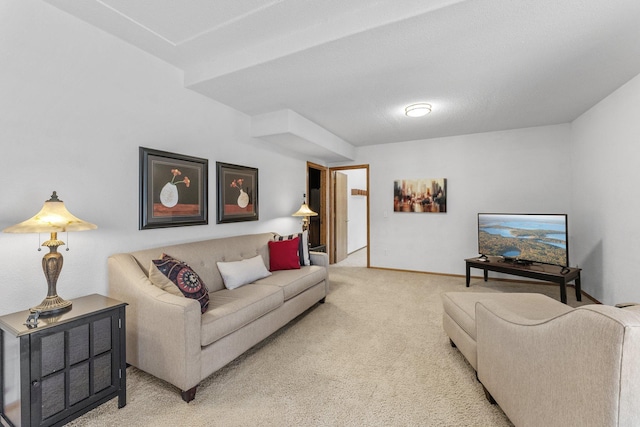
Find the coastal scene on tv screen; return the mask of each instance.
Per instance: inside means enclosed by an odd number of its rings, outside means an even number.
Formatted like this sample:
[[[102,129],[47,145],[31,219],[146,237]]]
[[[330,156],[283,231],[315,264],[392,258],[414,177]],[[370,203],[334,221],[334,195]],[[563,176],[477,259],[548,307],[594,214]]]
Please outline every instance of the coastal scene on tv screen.
[[[480,255],[493,256],[500,256],[522,260],[564,266],[568,266],[566,215],[495,214],[478,214],[478,247]]]

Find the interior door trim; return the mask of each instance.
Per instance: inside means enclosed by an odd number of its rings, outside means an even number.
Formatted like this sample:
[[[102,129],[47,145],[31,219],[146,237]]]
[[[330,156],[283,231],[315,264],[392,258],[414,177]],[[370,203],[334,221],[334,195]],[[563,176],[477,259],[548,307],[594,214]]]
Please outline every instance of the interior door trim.
[[[320,244],[325,244],[327,247],[327,254],[331,246],[328,237],[328,225],[330,222],[328,197],[329,197],[328,185],[329,179],[329,169],[325,166],[307,161],[306,177],[307,181],[306,185],[307,193],[307,197],[310,197],[311,190],[309,186],[309,169],[319,170],[321,179],[320,188],[320,200],[321,212],[319,212],[320,216]]]
[[[362,164],[358,165],[352,165],[346,166],[330,167],[328,171],[331,182],[329,186],[329,200],[332,205],[329,210],[330,236],[329,243],[329,251],[330,263],[336,262],[333,256],[334,252],[333,250],[334,246],[334,235],[333,231],[334,223],[334,211],[333,202],[334,198],[333,171],[339,171],[361,169],[366,169],[366,184],[367,188],[365,189],[368,193],[366,197],[366,209],[367,229],[366,233],[367,247],[367,268],[370,268],[370,249],[371,245],[370,236],[370,196],[371,192],[370,187],[370,175],[369,164]]]

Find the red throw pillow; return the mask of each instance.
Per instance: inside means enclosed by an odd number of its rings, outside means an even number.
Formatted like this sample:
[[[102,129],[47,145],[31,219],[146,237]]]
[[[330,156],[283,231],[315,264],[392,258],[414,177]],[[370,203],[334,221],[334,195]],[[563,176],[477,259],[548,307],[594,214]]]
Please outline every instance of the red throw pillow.
[[[300,269],[298,250],[299,244],[299,238],[297,237],[293,239],[280,241],[268,241],[270,258],[270,271],[296,269]]]

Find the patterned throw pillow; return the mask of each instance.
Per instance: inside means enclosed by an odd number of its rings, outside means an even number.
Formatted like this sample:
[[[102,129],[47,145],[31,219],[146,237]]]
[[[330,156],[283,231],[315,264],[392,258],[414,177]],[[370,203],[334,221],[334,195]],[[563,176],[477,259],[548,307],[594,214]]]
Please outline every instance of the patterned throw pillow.
[[[175,285],[186,298],[196,299],[200,304],[202,314],[207,310],[209,303],[209,295],[207,287],[189,265],[168,255],[163,254],[161,259],[152,261],[159,271]]]
[[[309,254],[308,235],[308,231],[305,230],[303,233],[292,234],[287,236],[283,236],[277,235],[274,237],[274,241],[278,241],[291,240],[295,238],[299,238],[299,246],[298,250],[299,260],[300,266],[307,266],[311,265],[310,260]]]

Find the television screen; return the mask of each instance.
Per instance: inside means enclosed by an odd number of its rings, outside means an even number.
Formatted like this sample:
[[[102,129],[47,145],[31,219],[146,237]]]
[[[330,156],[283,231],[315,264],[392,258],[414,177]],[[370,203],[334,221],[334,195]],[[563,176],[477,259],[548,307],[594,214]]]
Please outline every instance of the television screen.
[[[535,262],[569,267],[567,214],[500,214],[478,213],[478,252],[485,256],[500,256],[527,262]]]

